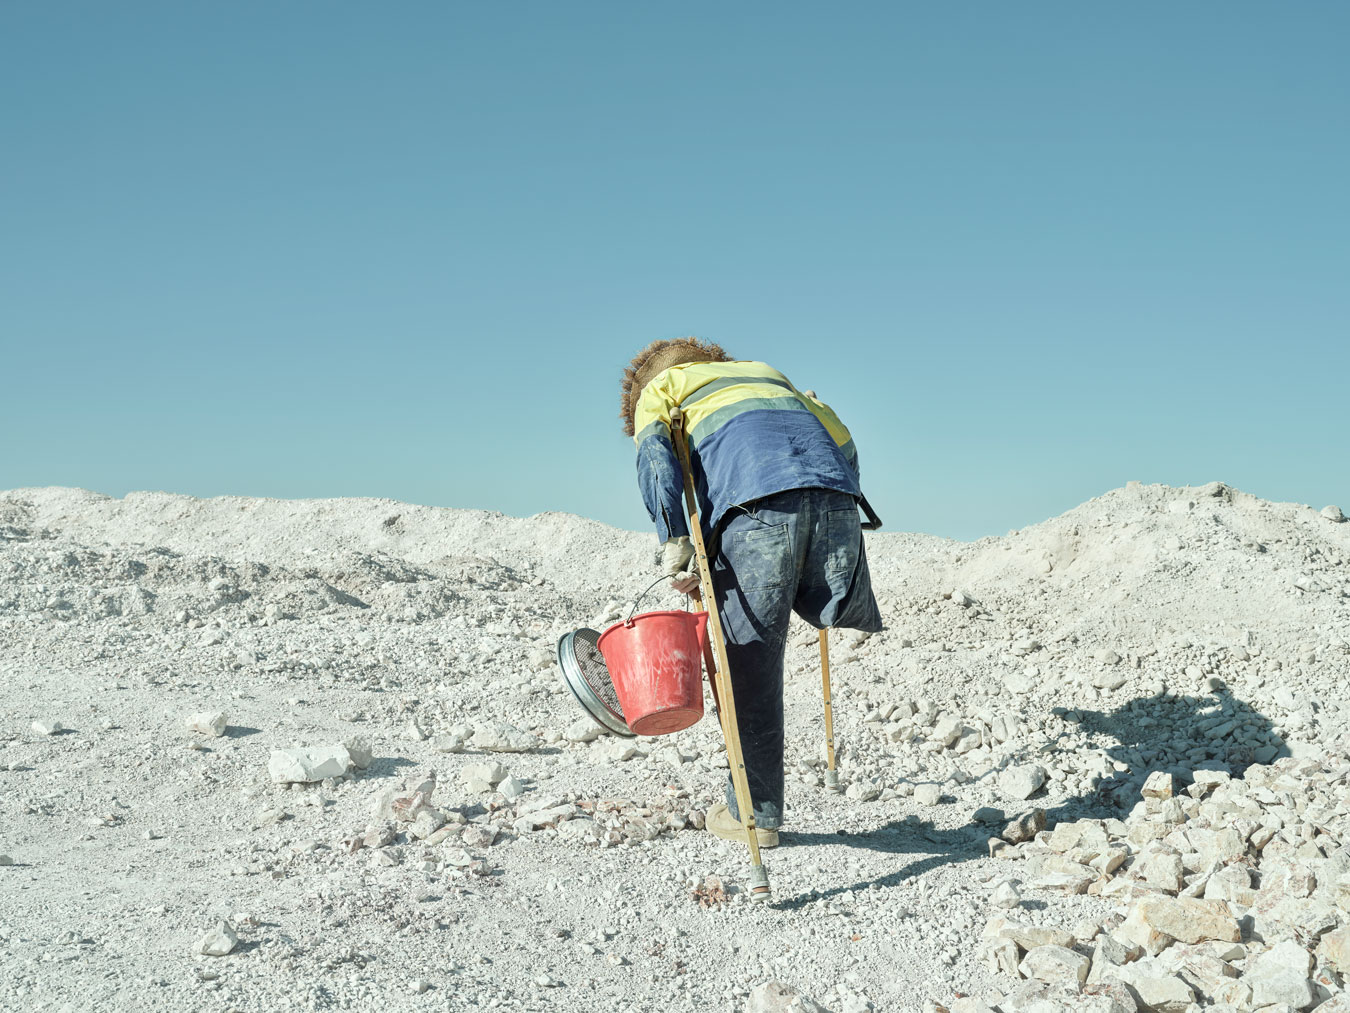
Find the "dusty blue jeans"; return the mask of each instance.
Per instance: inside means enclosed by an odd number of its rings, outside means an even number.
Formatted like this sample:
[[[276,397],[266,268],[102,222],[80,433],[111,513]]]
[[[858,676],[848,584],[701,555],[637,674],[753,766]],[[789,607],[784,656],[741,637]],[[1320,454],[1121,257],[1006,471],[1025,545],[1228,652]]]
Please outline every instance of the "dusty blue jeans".
[[[712,571],[727,644],[728,659],[749,786],[757,826],[774,829],[782,824],[784,801],[784,732],[783,671],[787,631],[792,611],[817,628],[842,627],[874,632],[881,630],[881,620],[870,582],[856,500],[845,493],[822,489],[798,489],[779,493],[731,510],[722,528]],[[732,814],[740,818],[729,778],[725,798]]]

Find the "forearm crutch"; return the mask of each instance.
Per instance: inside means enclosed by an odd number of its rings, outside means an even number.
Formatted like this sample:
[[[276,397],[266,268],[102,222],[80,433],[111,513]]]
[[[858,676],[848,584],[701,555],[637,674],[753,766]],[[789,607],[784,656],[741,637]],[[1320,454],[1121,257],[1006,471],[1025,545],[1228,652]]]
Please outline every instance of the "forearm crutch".
[[[762,864],[741,742],[722,626],[700,521],[690,458],[682,411],[677,405],[671,412],[671,436],[682,472],[691,535],[702,584],[706,591],[705,603],[708,613],[708,630],[716,663],[714,682],[721,726],[728,758],[733,789],[751,859],[749,882],[753,901],[769,900],[770,888],[767,873]]]

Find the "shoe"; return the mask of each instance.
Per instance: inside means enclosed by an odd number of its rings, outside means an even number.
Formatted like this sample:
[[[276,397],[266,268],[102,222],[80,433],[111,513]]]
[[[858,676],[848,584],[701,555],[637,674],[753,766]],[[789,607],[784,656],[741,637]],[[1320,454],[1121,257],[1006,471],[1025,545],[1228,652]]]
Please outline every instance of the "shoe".
[[[704,829],[721,839],[741,843],[746,843],[746,832],[740,821],[732,817],[726,804],[717,804],[707,811]],[[779,842],[779,834],[777,829],[769,829],[756,827],[756,832],[759,848],[775,848]]]

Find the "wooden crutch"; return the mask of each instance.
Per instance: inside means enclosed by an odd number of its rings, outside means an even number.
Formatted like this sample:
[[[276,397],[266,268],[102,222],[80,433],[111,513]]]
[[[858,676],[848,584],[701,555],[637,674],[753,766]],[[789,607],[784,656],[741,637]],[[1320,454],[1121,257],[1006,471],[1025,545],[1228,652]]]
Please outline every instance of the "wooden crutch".
[[[836,756],[833,729],[832,698],[830,678],[828,635],[828,628],[819,630],[819,640],[824,708],[825,736],[827,751],[827,770],[825,774],[825,787],[835,792],[840,789],[839,775],[836,769]]]
[[[832,694],[831,689],[828,638],[828,628],[819,630],[819,640],[824,708],[825,736],[827,751],[827,770],[825,774],[825,785],[828,790],[840,791],[839,776],[836,767],[836,752],[833,731]],[[881,528],[882,522],[865,498],[860,496],[859,505],[868,519],[860,524],[862,531],[874,531]],[[815,392],[807,392],[814,397]]]
[[[683,474],[684,489],[689,517],[689,525],[702,585],[706,590],[705,604],[708,612],[708,629],[716,663],[715,684],[721,726],[730,768],[733,790],[744,829],[751,862],[749,881],[752,901],[767,901],[771,895],[767,873],[762,864],[738,725],[724,637],[700,520],[683,414],[679,406],[671,409],[671,436]]]

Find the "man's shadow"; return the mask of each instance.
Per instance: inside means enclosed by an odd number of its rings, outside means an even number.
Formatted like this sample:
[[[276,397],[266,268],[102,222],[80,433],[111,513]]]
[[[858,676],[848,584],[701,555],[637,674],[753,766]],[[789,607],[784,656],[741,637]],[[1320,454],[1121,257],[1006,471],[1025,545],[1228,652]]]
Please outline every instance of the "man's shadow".
[[[1220,684],[1208,694],[1191,696],[1166,693],[1135,699],[1112,711],[1054,708],[1063,721],[1062,731],[1040,743],[1032,743],[970,783],[994,780],[1010,765],[1039,762],[1056,751],[1056,741],[1075,732],[1085,734],[1088,741],[1078,749],[1102,749],[1112,768],[1090,791],[1045,807],[1044,789],[1027,801],[1010,802],[1005,808],[1009,819],[1034,807],[1045,808],[1047,828],[1065,820],[1122,818],[1140,798],[1139,790],[1149,771],[1222,770],[1238,778],[1256,761],[1255,748],[1233,737],[1241,729],[1243,739],[1264,738],[1274,727],[1268,718]],[[876,879],[849,883],[774,902],[776,907],[791,909],[846,892],[900,885],[942,865],[988,857],[988,839],[999,835],[1004,823],[969,823],[963,827],[940,829],[932,822],[913,815],[860,833],[784,833],[785,842],[794,845],[845,845],[889,854],[921,856]],[[1275,756],[1289,755],[1282,744]],[[1235,722],[1225,735],[1223,726]]]

